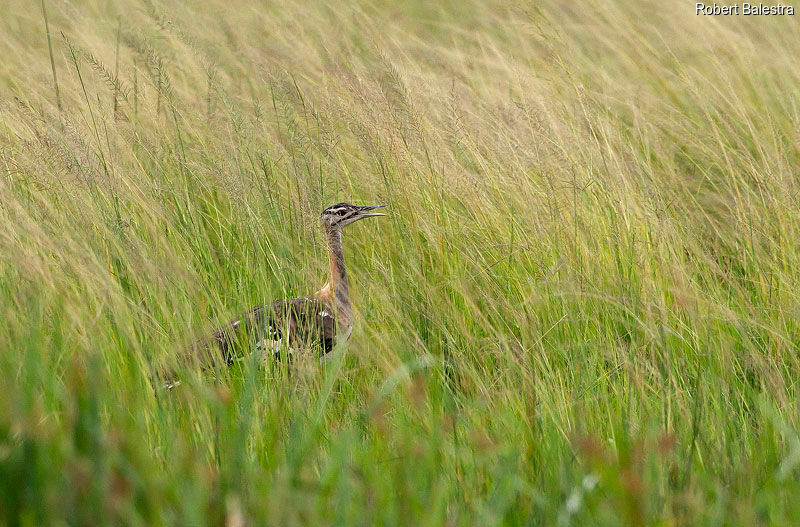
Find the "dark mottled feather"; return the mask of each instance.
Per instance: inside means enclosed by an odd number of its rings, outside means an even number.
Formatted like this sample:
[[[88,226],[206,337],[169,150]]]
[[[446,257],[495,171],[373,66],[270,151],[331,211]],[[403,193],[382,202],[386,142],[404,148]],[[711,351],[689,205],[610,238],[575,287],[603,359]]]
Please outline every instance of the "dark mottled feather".
[[[306,346],[317,347],[322,354],[330,352],[334,344],[336,331],[335,314],[333,309],[320,299],[302,297],[292,299],[275,301],[270,305],[258,305],[250,309],[241,317],[233,320],[213,333],[212,340],[220,351],[222,359],[227,363],[231,363],[234,358],[233,353],[234,343],[240,342],[244,345],[251,345],[263,340],[274,341],[288,336],[288,343],[290,347]]]

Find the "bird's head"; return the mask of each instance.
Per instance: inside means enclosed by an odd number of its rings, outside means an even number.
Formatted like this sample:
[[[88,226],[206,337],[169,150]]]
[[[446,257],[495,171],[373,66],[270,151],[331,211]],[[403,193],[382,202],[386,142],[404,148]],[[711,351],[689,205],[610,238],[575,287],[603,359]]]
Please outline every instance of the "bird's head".
[[[385,205],[359,206],[346,203],[338,203],[327,208],[321,213],[321,218],[326,227],[330,228],[339,229],[354,222],[367,217],[380,216],[385,216],[385,214],[372,212],[373,210],[385,207]]]

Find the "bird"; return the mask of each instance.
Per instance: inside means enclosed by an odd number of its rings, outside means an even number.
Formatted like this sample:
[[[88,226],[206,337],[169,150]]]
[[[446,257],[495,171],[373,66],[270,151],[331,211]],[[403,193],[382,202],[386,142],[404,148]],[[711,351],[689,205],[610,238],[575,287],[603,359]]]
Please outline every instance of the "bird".
[[[368,217],[387,216],[381,212],[371,212],[387,205],[355,205],[343,202],[325,208],[320,216],[329,258],[328,278],[324,285],[310,296],[276,300],[270,303],[255,305],[243,314],[214,331],[209,339],[194,344],[193,351],[209,347],[228,365],[235,363],[234,350],[236,342],[279,355],[284,346],[290,350],[306,346],[316,348],[323,359],[338,344],[348,341],[353,327],[353,311],[350,298],[349,284],[342,243],[342,231],[344,227]]]

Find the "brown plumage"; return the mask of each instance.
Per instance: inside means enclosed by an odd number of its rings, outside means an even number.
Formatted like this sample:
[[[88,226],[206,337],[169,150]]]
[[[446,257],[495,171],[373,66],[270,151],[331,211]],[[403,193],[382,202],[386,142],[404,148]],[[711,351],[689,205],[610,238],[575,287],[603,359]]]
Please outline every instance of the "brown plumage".
[[[229,364],[234,360],[233,349],[235,343],[264,349],[268,348],[276,355],[286,344],[289,348],[314,347],[323,355],[331,351],[337,342],[347,340],[352,330],[353,317],[341,238],[341,231],[343,227],[363,218],[385,214],[368,212],[384,206],[359,206],[346,203],[340,203],[324,209],[321,217],[329,254],[329,278],[322,288],[308,297],[277,300],[271,303],[254,306],[242,316],[217,329],[208,340],[201,341],[193,346],[192,351],[196,358],[203,348],[212,354],[204,359],[214,362],[220,359]]]

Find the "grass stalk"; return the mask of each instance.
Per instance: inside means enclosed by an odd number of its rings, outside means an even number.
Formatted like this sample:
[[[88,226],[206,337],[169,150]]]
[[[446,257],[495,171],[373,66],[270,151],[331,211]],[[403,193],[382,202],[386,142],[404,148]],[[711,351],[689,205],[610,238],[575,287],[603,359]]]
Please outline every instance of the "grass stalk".
[[[50,32],[45,0],[41,0],[41,5],[46,32],[48,47],[48,51],[50,62],[57,108],[61,111],[62,109],[57,73],[52,45],[51,33]]]

